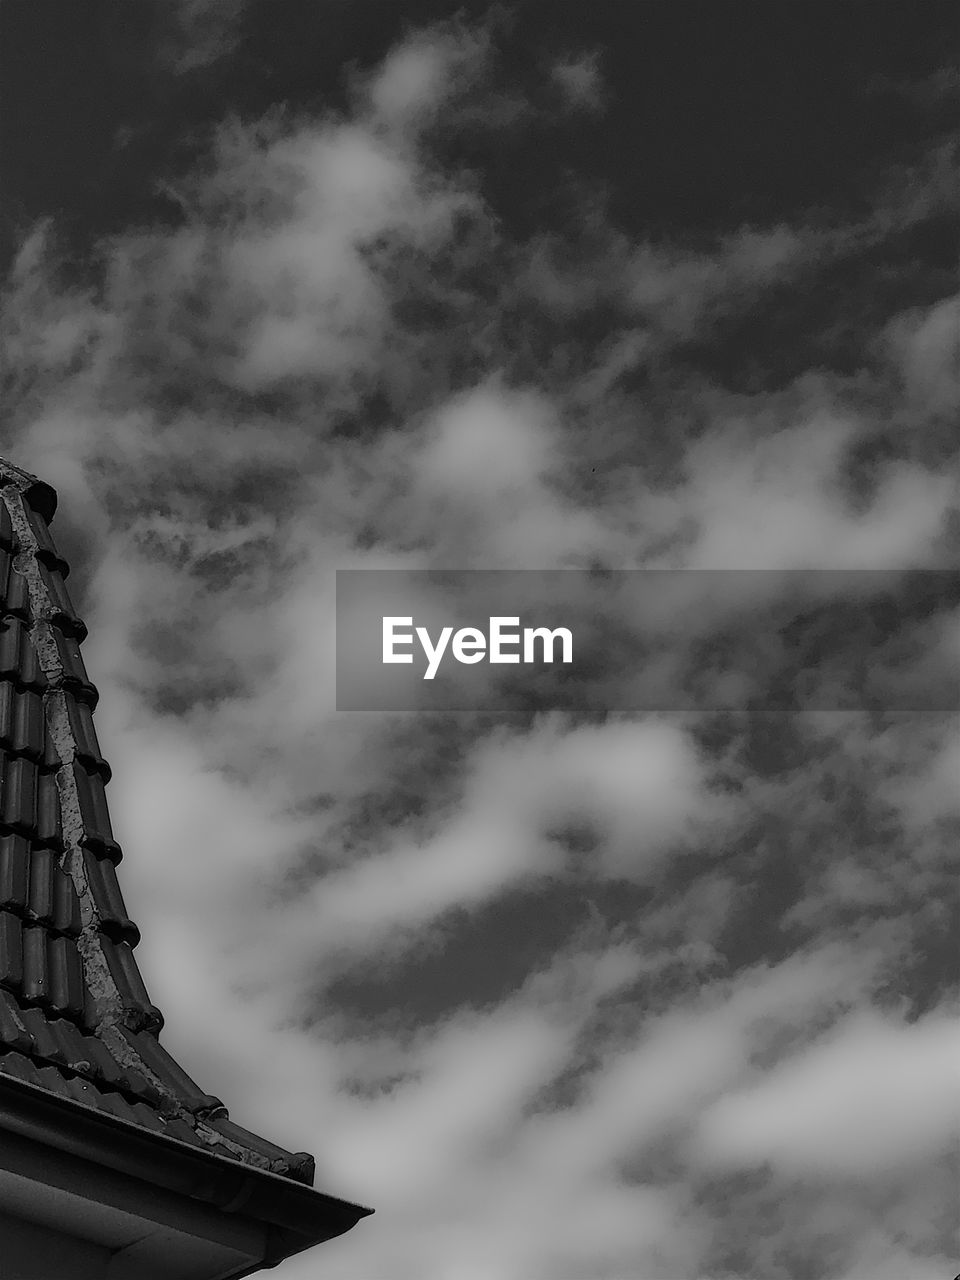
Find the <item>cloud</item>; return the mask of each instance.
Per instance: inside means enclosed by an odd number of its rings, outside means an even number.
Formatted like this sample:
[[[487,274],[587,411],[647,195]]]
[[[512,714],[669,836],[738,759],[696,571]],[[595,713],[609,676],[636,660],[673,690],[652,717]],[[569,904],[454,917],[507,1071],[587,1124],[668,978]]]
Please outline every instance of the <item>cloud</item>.
[[[960,402],[960,375],[958,371],[958,356],[960,349],[960,297],[944,298],[929,308],[915,310],[891,320],[886,336],[912,405],[928,412],[948,412]]]
[[[561,468],[562,439],[555,406],[544,396],[527,389],[509,389],[494,381],[447,401],[424,427],[422,449],[412,465],[415,489],[410,515],[413,529],[425,524],[437,556],[464,567],[551,567],[604,542],[603,532],[589,513],[565,497],[552,481]],[[427,517],[417,516],[418,509],[427,511]]]
[[[856,511],[840,486],[844,453],[858,433],[857,422],[815,412],[792,428],[770,431],[768,426],[759,437],[732,424],[727,440],[719,431],[689,452],[690,482],[676,499],[680,512],[700,525],[690,559],[695,567],[863,569],[923,568],[935,559],[935,545],[957,496],[951,476],[906,464],[892,464],[879,482],[865,511]]]
[[[691,739],[678,724],[652,719],[640,723],[612,722],[596,727],[581,725],[564,732],[560,721],[548,722],[526,738],[500,740],[483,758],[478,783],[485,804],[513,807],[526,814],[533,831],[583,826],[593,830],[602,850],[601,857],[606,874],[646,878],[666,852],[696,839],[696,832],[708,826],[715,831],[735,814],[708,788],[709,775]]]
[[[704,1116],[698,1138],[706,1157],[732,1164],[769,1164],[792,1173],[871,1178],[891,1169],[903,1169],[955,1146],[957,1120],[954,1089],[960,1042],[953,1017],[931,1017],[909,1027],[877,1016],[861,1014],[834,1030],[830,1037],[781,1065],[750,1089],[724,1097]]]
[[[239,29],[247,8],[247,0],[181,0],[177,0],[167,15],[160,57],[175,74],[181,75],[205,69],[234,52],[239,43]]]
[[[745,1074],[755,1042],[774,1024],[782,1028],[805,1024],[826,1009],[857,999],[869,979],[870,963],[834,949],[793,959],[777,968],[756,967],[729,988],[721,984],[707,987],[701,996],[642,1023],[636,1042],[610,1053],[588,1080],[578,1106],[544,1116],[530,1126],[528,1140],[533,1159],[545,1170],[570,1159],[581,1171],[595,1165],[610,1168],[651,1147],[673,1131],[685,1132],[705,1109]],[[833,988],[823,986],[826,973],[832,974]]]
[[[462,96],[483,74],[489,43],[482,31],[448,23],[415,33],[391,51],[374,73],[361,83],[360,88],[375,119],[389,132],[417,130],[435,122],[439,111],[449,108],[452,99]]]
[[[785,226],[762,231],[746,228],[727,238],[710,254],[697,254],[644,245],[634,250],[627,265],[628,302],[632,310],[647,321],[656,332],[674,340],[692,338],[727,308],[741,309],[753,303],[765,287],[791,277],[804,262],[809,263],[820,246],[818,234],[800,234]]]
[[[599,55],[594,52],[556,62],[552,69],[552,76],[557,86],[571,107],[593,112],[597,111],[602,107],[603,97],[603,85]]]
[[[477,391],[460,402],[446,405],[441,419],[433,424],[417,468],[425,487],[461,502],[474,503],[485,511],[492,500],[515,493],[522,499],[541,481],[550,464],[551,432],[548,407],[533,397]]]

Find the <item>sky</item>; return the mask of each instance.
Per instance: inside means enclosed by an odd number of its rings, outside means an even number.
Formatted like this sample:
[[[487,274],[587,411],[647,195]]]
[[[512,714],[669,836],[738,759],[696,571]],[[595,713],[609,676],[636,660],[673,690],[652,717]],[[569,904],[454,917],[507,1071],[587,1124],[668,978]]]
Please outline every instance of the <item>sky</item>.
[[[318,1159],[318,1187],[377,1210],[350,1233],[276,1269],[285,1280],[944,1280],[957,1272],[957,864],[960,752],[956,709],[834,708],[825,683],[815,709],[619,710],[631,679],[630,653],[611,656],[604,708],[402,715],[337,712],[334,685],[335,569],[650,569],[788,570],[956,569],[960,537],[958,488],[957,77],[949,5],[536,4],[500,6],[292,0],[2,0],[2,454],[58,488],[57,537],[83,617],[127,898],[149,991],[166,1016],[163,1042],[240,1123]],[[957,651],[956,604],[884,638],[883,663],[909,682]],[[662,623],[680,647],[718,620],[687,605]]]

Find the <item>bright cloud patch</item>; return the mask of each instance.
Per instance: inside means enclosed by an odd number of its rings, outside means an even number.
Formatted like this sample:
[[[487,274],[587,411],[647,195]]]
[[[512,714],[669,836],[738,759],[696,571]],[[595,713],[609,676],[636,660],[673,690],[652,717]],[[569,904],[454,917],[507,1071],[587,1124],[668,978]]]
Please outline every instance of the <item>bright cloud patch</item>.
[[[960,1056],[960,1040],[954,1019],[940,1016],[907,1027],[873,1016],[861,1016],[841,1025],[833,1035],[774,1069],[753,1088],[721,1099],[704,1117],[699,1137],[708,1156],[734,1164],[768,1164],[793,1173],[870,1177],[919,1162],[955,1146],[957,1119],[955,1083]]]

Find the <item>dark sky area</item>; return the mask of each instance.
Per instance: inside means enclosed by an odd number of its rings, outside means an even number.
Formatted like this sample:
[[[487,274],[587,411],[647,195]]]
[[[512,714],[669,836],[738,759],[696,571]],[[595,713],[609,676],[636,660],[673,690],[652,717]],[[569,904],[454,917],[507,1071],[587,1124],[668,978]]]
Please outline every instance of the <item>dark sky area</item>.
[[[526,69],[571,49],[597,48],[608,88],[607,111],[565,131],[562,150],[535,128],[455,140],[459,160],[482,171],[486,196],[517,231],[529,230],[558,215],[566,174],[615,190],[610,211],[625,230],[696,235],[746,223],[769,222],[820,204],[855,210],[871,165],[913,158],[916,143],[947,124],[949,104],[931,105],[897,90],[936,71],[954,37],[951,5],[934,0],[916,4],[630,4],[612,0],[584,6],[531,0],[503,9],[495,28],[504,47],[503,73],[527,80]],[[373,65],[406,29],[453,16],[450,4],[279,0],[253,0],[239,26],[234,51],[210,66],[173,75],[155,55],[170,38],[163,4],[91,0],[7,0],[0,11],[2,29],[4,253],[17,233],[38,217],[53,215],[82,242],[131,221],[177,217],[177,210],[157,192],[158,177],[178,172],[204,143],[211,125],[232,109],[248,119],[279,103],[310,112],[344,103],[345,70]],[[470,19],[488,10],[471,4],[458,11]]]

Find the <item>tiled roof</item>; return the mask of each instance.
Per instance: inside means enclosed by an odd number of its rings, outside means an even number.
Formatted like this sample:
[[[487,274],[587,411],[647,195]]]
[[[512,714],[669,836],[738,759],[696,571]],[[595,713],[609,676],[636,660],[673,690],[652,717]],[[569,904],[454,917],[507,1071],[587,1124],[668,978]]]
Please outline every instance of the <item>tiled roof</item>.
[[[220,1100],[202,1090],[159,1043],[163,1018],[148,996],[134,956],[140,933],[127,912],[116,873],[122,854],[111,829],[105,789],[111,774],[98,745],[93,716],[98,696],[85,671],[80,646],[86,631],[73,606],[66,586],[68,571],[48,531],[57,501],[52,489],[0,459],[0,1072],[177,1140],[308,1185],[313,1182],[313,1160],[308,1154],[287,1152],[233,1123]]]

